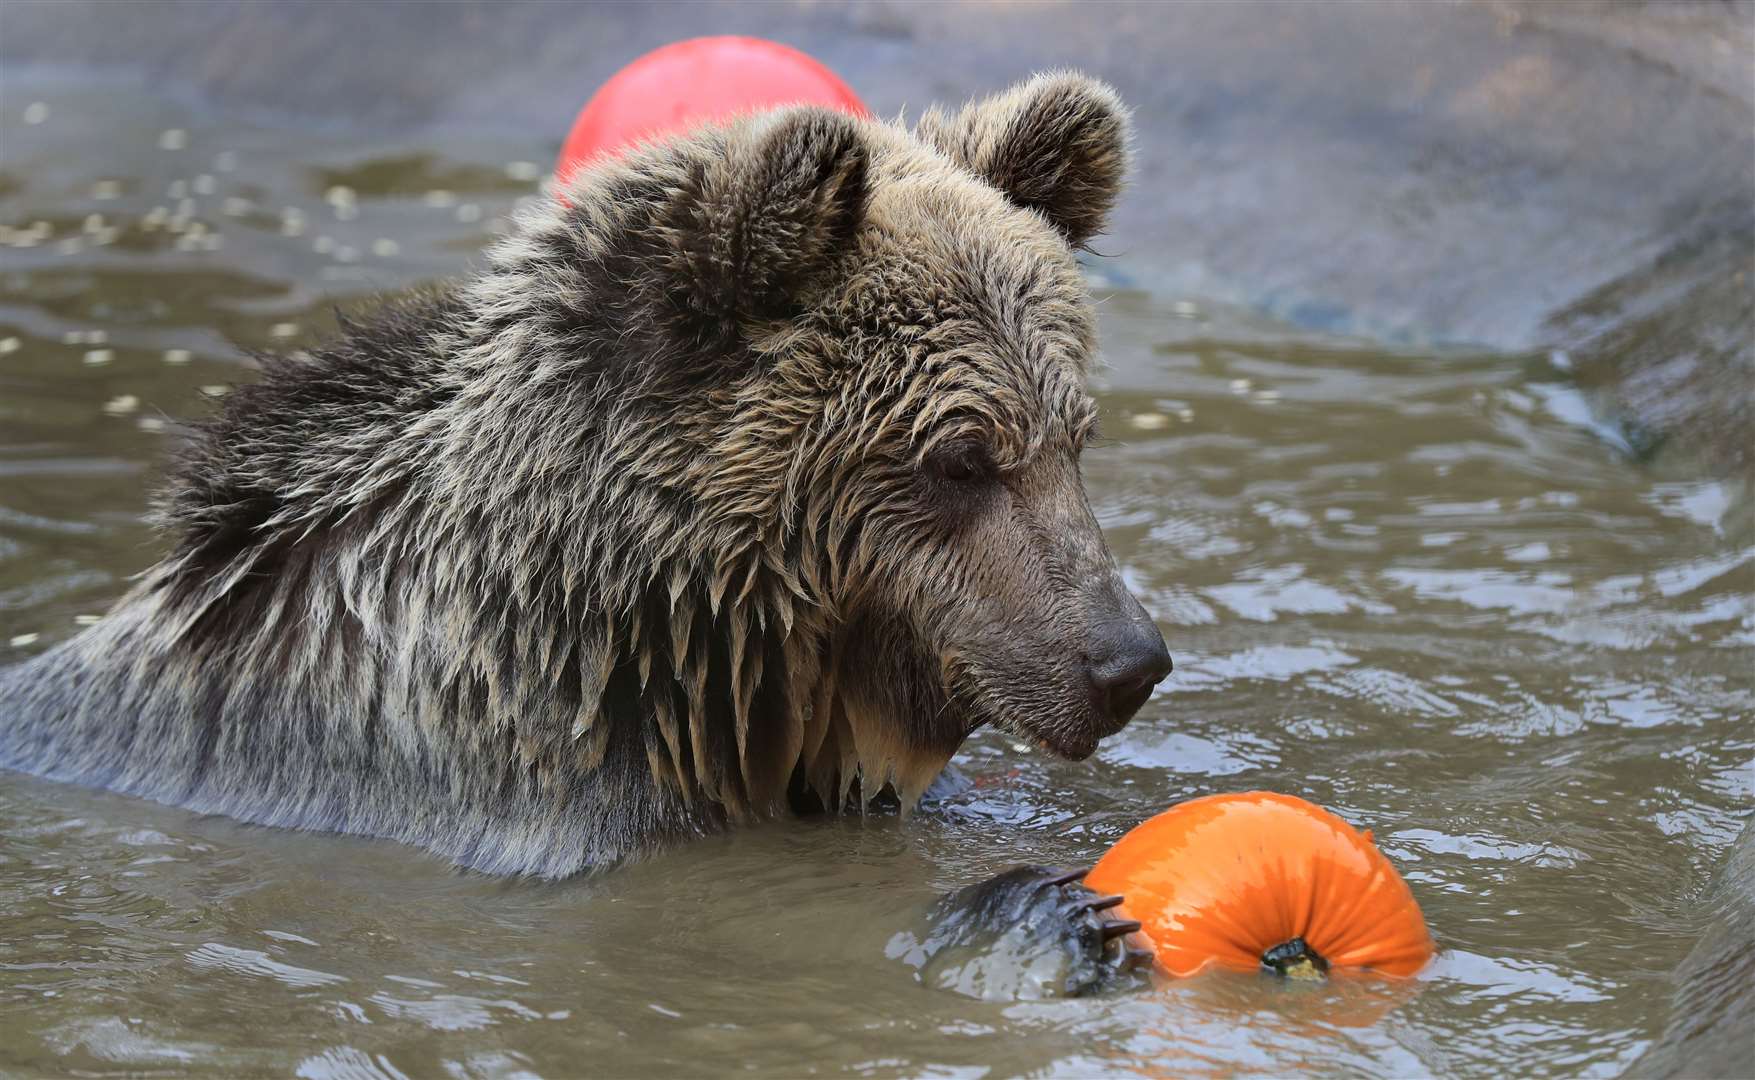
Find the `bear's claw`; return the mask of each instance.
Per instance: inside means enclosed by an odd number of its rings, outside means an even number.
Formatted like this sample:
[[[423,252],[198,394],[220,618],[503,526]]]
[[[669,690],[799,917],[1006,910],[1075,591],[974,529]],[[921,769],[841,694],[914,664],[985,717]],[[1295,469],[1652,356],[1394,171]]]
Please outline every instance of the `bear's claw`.
[[[1005,950],[1028,955],[1059,954],[1065,974],[1058,992],[1073,996],[1095,992],[1138,977],[1151,966],[1151,953],[1128,939],[1142,927],[1139,921],[1120,917],[1114,911],[1125,901],[1122,895],[1097,893],[1080,883],[1089,868],[1053,868],[1023,865],[944,897],[933,910],[931,927],[923,943],[933,962],[943,962],[971,951],[995,953]]]

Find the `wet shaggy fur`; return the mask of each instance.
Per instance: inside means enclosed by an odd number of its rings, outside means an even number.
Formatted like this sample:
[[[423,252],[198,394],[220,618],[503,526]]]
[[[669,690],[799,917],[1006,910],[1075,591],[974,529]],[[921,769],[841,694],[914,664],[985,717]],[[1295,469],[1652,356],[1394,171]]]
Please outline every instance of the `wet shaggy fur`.
[[[1126,114],[1106,86],[1055,74],[953,115],[930,113],[914,129],[805,108],[748,118],[586,169],[494,248],[477,279],[353,326],[311,353],[266,361],[260,380],[231,393],[182,454],[160,508],[173,547],[97,626],[0,677],[0,765],[262,823],[399,838],[485,871],[564,876],[802,802],[838,808],[888,785],[910,802],[974,727],[992,722],[1069,756],[1087,755],[1108,728],[1093,707],[1080,652],[1091,622],[1129,603],[1085,500],[1076,462],[1095,415],[1082,384],[1094,347],[1092,310],[1072,251],[1099,229],[1119,190],[1126,159]]]

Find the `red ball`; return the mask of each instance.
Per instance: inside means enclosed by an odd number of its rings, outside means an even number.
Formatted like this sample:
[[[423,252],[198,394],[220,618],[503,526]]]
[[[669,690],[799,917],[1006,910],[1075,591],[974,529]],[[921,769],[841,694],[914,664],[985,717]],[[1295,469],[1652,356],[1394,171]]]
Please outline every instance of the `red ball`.
[[[685,40],[651,51],[622,68],[597,91],[580,112],[564,145],[556,169],[556,177],[564,182],[580,167],[602,155],[617,153],[640,141],[663,135],[681,134],[709,122],[737,114],[792,104],[822,105],[865,117],[870,113],[851,89],[823,64],[798,50],[766,40],[735,35]]]

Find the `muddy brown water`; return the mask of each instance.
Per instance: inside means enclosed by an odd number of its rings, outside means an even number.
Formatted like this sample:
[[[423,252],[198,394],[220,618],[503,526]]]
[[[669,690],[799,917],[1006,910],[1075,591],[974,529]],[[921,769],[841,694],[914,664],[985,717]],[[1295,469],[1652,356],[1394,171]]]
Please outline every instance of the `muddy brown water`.
[[[471,876],[396,844],[254,828],[99,792],[0,774],[0,1070],[22,1075],[573,1076],[766,1074],[947,1076],[1290,1073],[1615,1075],[1665,1024],[1671,970],[1699,933],[1689,907],[1738,829],[1751,795],[1755,538],[1746,491],[1665,460],[1632,460],[1555,357],[1408,352],[1294,331],[1128,280],[1125,265],[1095,265],[1108,367],[1097,386],[1109,443],[1087,457],[1089,493],[1132,585],[1163,628],[1178,669],[1140,716],[1087,763],[1052,762],[985,731],[957,759],[974,786],[915,813],[781,823],[704,841],[602,878],[544,885]],[[329,306],[464,271],[515,200],[532,194],[554,146],[492,137],[362,144],[356,134],[222,117],[146,93],[9,77],[0,130],[0,664],[53,645],[102,612],[159,548],[142,519],[171,423],[247,372],[238,349],[307,343],[333,322]],[[1153,810],[1194,795],[1255,787],[1299,793],[1370,829],[1409,878],[1443,951],[1423,976],[1401,984],[1356,977],[1313,987],[1217,974],[1095,1000],[986,1000],[927,986],[886,948],[935,895],[1023,861],[1080,864]]]

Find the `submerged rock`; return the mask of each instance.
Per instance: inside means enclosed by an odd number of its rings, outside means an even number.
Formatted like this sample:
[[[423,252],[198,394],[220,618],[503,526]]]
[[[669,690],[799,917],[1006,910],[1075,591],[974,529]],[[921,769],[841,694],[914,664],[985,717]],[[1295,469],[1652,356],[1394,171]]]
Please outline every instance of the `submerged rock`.
[[[1661,1038],[1627,1071],[1629,1077],[1663,1080],[1678,1077],[1720,1077],[1747,1076],[1755,1059],[1755,826],[1744,828],[1717,876],[1702,907],[1708,929],[1674,973],[1675,988],[1671,1018]]]

